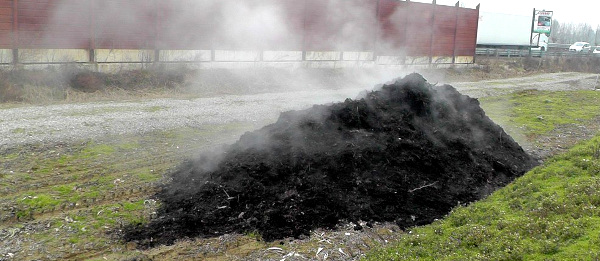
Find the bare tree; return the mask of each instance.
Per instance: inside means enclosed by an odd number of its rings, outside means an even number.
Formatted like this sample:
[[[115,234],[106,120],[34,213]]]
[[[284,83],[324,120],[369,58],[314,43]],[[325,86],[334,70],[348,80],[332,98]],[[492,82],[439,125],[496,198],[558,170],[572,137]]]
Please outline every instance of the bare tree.
[[[555,43],[564,44],[569,44],[578,41],[584,41],[589,42],[595,45],[600,43],[600,25],[594,30],[590,24],[584,23],[575,24],[573,23],[561,23],[557,20],[554,20],[552,26],[550,41]]]
[[[599,44],[600,46],[600,25],[597,25],[595,33],[594,45],[598,46]]]
[[[563,31],[564,30],[563,26],[564,27],[559,21],[555,19],[552,23],[551,30],[550,38],[550,42],[557,43],[564,43],[565,41],[564,37],[565,35]]]

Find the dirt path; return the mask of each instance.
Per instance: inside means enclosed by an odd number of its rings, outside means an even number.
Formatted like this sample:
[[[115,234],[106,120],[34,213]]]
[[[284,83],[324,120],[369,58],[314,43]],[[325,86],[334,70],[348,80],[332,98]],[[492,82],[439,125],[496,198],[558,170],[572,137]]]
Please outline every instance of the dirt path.
[[[534,89],[547,91],[576,90],[600,90],[600,75],[595,74],[572,72],[541,74],[523,77],[481,81],[475,82],[456,82],[451,84],[462,93],[474,97],[483,97],[500,95],[518,91]],[[522,143],[521,146],[529,153],[540,159],[542,159],[565,151],[570,147],[579,141],[591,138],[596,134],[600,123],[600,119],[596,119],[588,122],[589,126],[573,125],[562,126],[536,141],[529,143]]]
[[[553,91],[564,90],[593,90],[600,87],[600,81],[597,74],[570,72],[560,73],[542,74],[531,76],[523,77],[481,81],[475,82],[455,82],[450,84],[456,88],[462,93],[474,97],[479,97],[492,96],[521,90],[532,89]]]

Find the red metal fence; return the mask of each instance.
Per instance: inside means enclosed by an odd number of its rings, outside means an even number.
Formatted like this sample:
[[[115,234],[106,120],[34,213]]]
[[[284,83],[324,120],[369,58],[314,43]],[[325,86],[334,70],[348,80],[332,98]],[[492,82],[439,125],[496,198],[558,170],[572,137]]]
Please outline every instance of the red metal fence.
[[[150,0],[0,0],[0,48],[7,49],[33,48],[88,49],[225,50],[291,50],[314,51],[373,51],[379,55],[433,56],[474,56],[475,50],[479,10],[450,6],[391,0],[172,0],[168,1]]]

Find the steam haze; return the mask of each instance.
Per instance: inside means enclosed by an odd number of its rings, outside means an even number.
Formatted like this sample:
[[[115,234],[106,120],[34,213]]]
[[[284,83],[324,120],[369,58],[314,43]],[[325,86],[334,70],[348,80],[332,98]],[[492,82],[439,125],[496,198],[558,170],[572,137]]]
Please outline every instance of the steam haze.
[[[277,1],[189,0],[171,1],[167,3],[136,0],[124,1],[109,0],[100,2],[96,1],[85,2],[66,0],[55,6],[41,6],[35,8],[52,10],[45,28],[40,28],[47,38],[55,38],[55,34],[68,31],[76,34],[62,35],[72,40],[89,35],[83,35],[84,31],[92,28],[94,35],[99,42],[127,39],[125,43],[114,42],[114,48],[131,48],[133,43],[144,44],[149,48],[167,49],[214,50],[271,50],[300,51],[304,45],[305,51],[374,51],[376,44],[394,46],[393,42],[381,42],[378,35],[382,33],[377,21],[377,1],[339,0],[317,1]],[[405,14],[391,15],[394,23],[403,23]]]
[[[281,56],[296,55],[303,50],[309,52],[353,52],[373,55],[380,50],[393,55],[401,56],[407,52],[397,47],[405,43],[407,39],[384,37],[384,28],[390,35],[401,35],[399,29],[405,22],[423,18],[416,14],[408,14],[403,8],[391,9],[396,13],[386,13],[382,21],[377,21],[377,1],[341,0],[317,1],[281,1],[187,0],[164,2],[149,2],[145,0],[86,2],[66,0],[54,7],[43,43],[55,40],[57,31],[71,31],[76,33],[63,36],[65,41],[73,40],[73,46],[82,45],[86,29],[93,28],[96,48],[139,49],[140,44],[148,49],[171,50],[221,50],[231,52],[246,52],[281,51]],[[351,69],[333,69],[305,68],[301,65],[288,65],[293,63],[273,63],[285,69],[263,68],[260,61],[249,60],[230,63],[233,68],[200,70],[197,77],[191,80],[190,89],[198,92],[231,93],[239,92],[248,93],[290,90],[310,90],[346,88],[370,89],[375,85],[418,70],[391,66],[363,65],[357,59]],[[70,22],[64,19],[77,11],[81,12],[78,20]],[[340,57],[324,57],[325,62],[345,61]],[[85,24],[86,14],[92,17],[92,24]],[[299,64],[303,61],[293,61]]]

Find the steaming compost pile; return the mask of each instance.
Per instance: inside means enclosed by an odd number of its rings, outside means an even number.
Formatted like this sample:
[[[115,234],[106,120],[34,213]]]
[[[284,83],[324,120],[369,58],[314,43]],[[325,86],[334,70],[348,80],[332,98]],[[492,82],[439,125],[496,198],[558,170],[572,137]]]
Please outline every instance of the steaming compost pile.
[[[380,87],[373,91],[364,93],[362,98],[329,105],[316,105],[309,109],[282,113],[278,121],[259,130],[247,133],[217,156],[207,155],[185,163],[172,175],[172,181],[164,186],[156,196],[162,203],[156,218],[147,224],[129,227],[126,231],[125,240],[138,242],[142,246],[172,243],[179,238],[216,236],[226,233],[256,231],[267,241],[310,234],[316,228],[332,228],[343,222],[373,222],[394,221],[402,228],[425,224],[442,217],[458,204],[470,202],[480,199],[529,170],[536,163],[515,141],[485,115],[477,100],[461,94],[450,85],[432,86],[420,74],[412,74]]]

